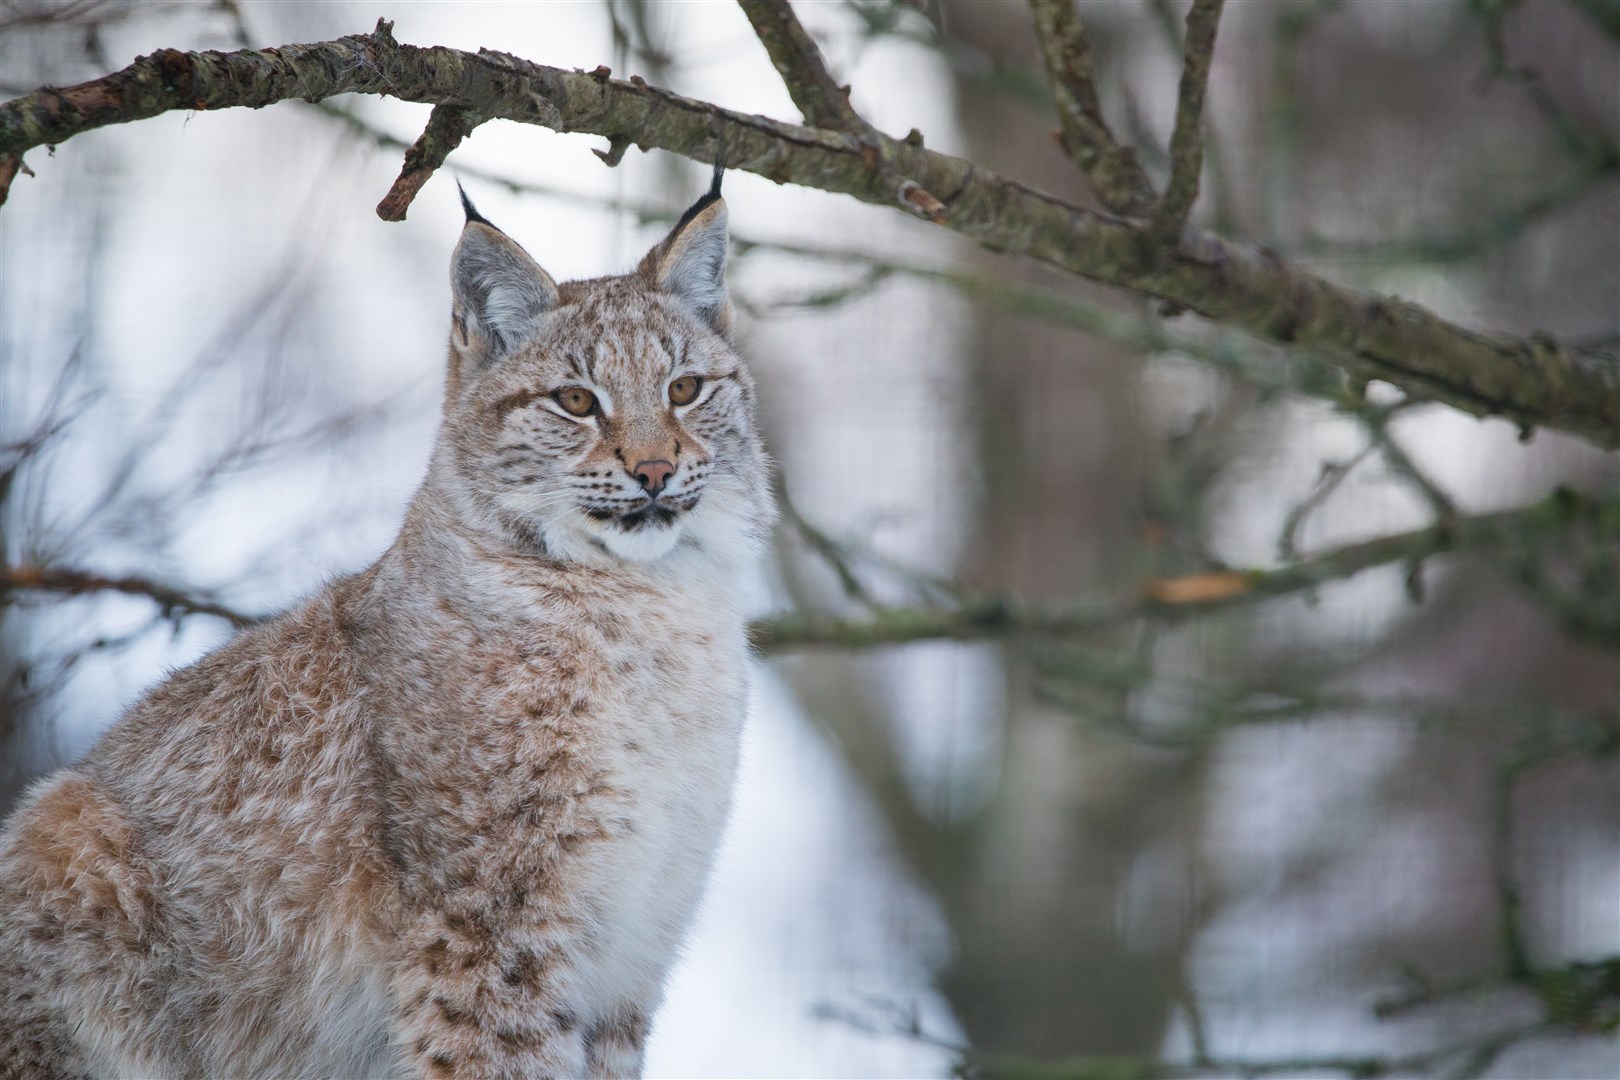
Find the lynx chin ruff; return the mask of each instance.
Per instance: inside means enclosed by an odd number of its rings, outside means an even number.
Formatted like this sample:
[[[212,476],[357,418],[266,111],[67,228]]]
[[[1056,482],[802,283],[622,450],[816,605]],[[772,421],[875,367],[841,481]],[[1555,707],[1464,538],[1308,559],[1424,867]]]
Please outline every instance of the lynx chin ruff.
[[[618,1077],[639,1075],[650,1020],[702,887],[728,810],[744,707],[747,649],[735,583],[772,517],[750,378],[733,348],[725,270],[727,216],[717,182],[629,275],[560,284],[472,208],[452,261],[453,311],[443,422],[427,475],[391,548],[373,565],[167,679],[113,726],[84,761],[38,784],[0,833],[0,1077],[286,1077]]]

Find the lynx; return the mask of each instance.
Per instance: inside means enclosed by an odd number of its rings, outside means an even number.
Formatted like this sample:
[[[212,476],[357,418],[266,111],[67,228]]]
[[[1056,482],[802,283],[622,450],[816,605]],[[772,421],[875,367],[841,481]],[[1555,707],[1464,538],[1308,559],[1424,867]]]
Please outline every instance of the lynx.
[[[737,583],[773,517],[750,377],[734,349],[725,276],[727,212],[716,182],[631,274],[559,284],[464,198],[467,220],[452,260],[452,324],[441,428],[427,473],[393,545],[372,565],[165,680],[109,729],[85,760],[36,786],[0,833],[0,1077],[135,1076],[626,1077],[640,1074],[649,1024],[718,844],[736,767],[749,659]]]

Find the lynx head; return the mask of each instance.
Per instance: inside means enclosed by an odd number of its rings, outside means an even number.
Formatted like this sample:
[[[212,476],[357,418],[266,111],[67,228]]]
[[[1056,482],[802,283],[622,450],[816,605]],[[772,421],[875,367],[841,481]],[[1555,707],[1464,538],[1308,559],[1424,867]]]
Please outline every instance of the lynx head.
[[[586,562],[649,562],[687,551],[731,562],[756,542],[771,518],[766,462],[754,425],[754,389],[731,340],[732,311],[725,283],[728,216],[716,183],[628,275],[557,284],[519,245],[476,212],[463,195],[467,221],[452,261],[453,315],[443,430],[435,469],[449,469],[458,514],[469,523],[559,559]]]

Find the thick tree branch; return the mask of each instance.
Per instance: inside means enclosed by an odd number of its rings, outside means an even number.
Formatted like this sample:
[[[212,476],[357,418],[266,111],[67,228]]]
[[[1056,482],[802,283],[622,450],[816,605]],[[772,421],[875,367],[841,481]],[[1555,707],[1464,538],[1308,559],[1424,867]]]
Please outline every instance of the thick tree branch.
[[[1155,204],[1157,195],[1131,148],[1119,146],[1102,115],[1097,91],[1089,42],[1072,0],[1030,0],[1030,7],[1059,118],[1061,145],[1087,178],[1095,194],[1109,210],[1126,215],[1146,214]]]
[[[1163,242],[1176,242],[1197,197],[1203,164],[1204,134],[1203,111],[1217,29],[1224,0],[1195,0],[1187,14],[1183,69],[1179,88],[1176,118],[1170,145],[1171,172],[1163,195],[1153,212],[1152,231]]]
[[[859,133],[869,128],[850,105],[848,88],[840,86],[831,75],[817,46],[797,18],[787,0],[737,0],[807,124],[816,127]]]
[[[893,206],[892,174],[912,178],[916,192],[939,194],[931,217],[990,248],[1039,259],[1093,280],[1156,297],[1272,341],[1318,351],[1361,379],[1379,379],[1477,415],[1500,415],[1526,427],[1543,426],[1569,431],[1605,447],[1620,446],[1620,360],[1611,352],[1572,349],[1543,334],[1526,339],[1466,329],[1413,304],[1335,285],[1262,249],[1189,230],[1179,250],[1155,259],[1141,224],[1088,212],[957,158],[875,132],[860,135],[813,129],[725,110],[640,83],[534,64],[504,54],[399,45],[383,23],[376,33],[277,49],[187,53],[165,49],[101,79],[64,89],[45,88],[0,106],[0,157],[59,142],[97,127],[151,117],[166,111],[258,107],[288,99],[321,100],[339,93],[368,93],[464,108],[471,113],[622,139],[710,162],[721,139],[732,168]]]

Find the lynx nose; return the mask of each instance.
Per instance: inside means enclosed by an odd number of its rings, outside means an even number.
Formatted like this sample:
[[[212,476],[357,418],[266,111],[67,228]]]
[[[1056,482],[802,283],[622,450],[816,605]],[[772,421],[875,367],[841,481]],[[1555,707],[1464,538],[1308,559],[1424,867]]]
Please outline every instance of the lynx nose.
[[[643,489],[650,497],[655,498],[662,492],[670,476],[675,470],[674,465],[665,460],[639,462],[632,471],[632,475],[637,479]]]

